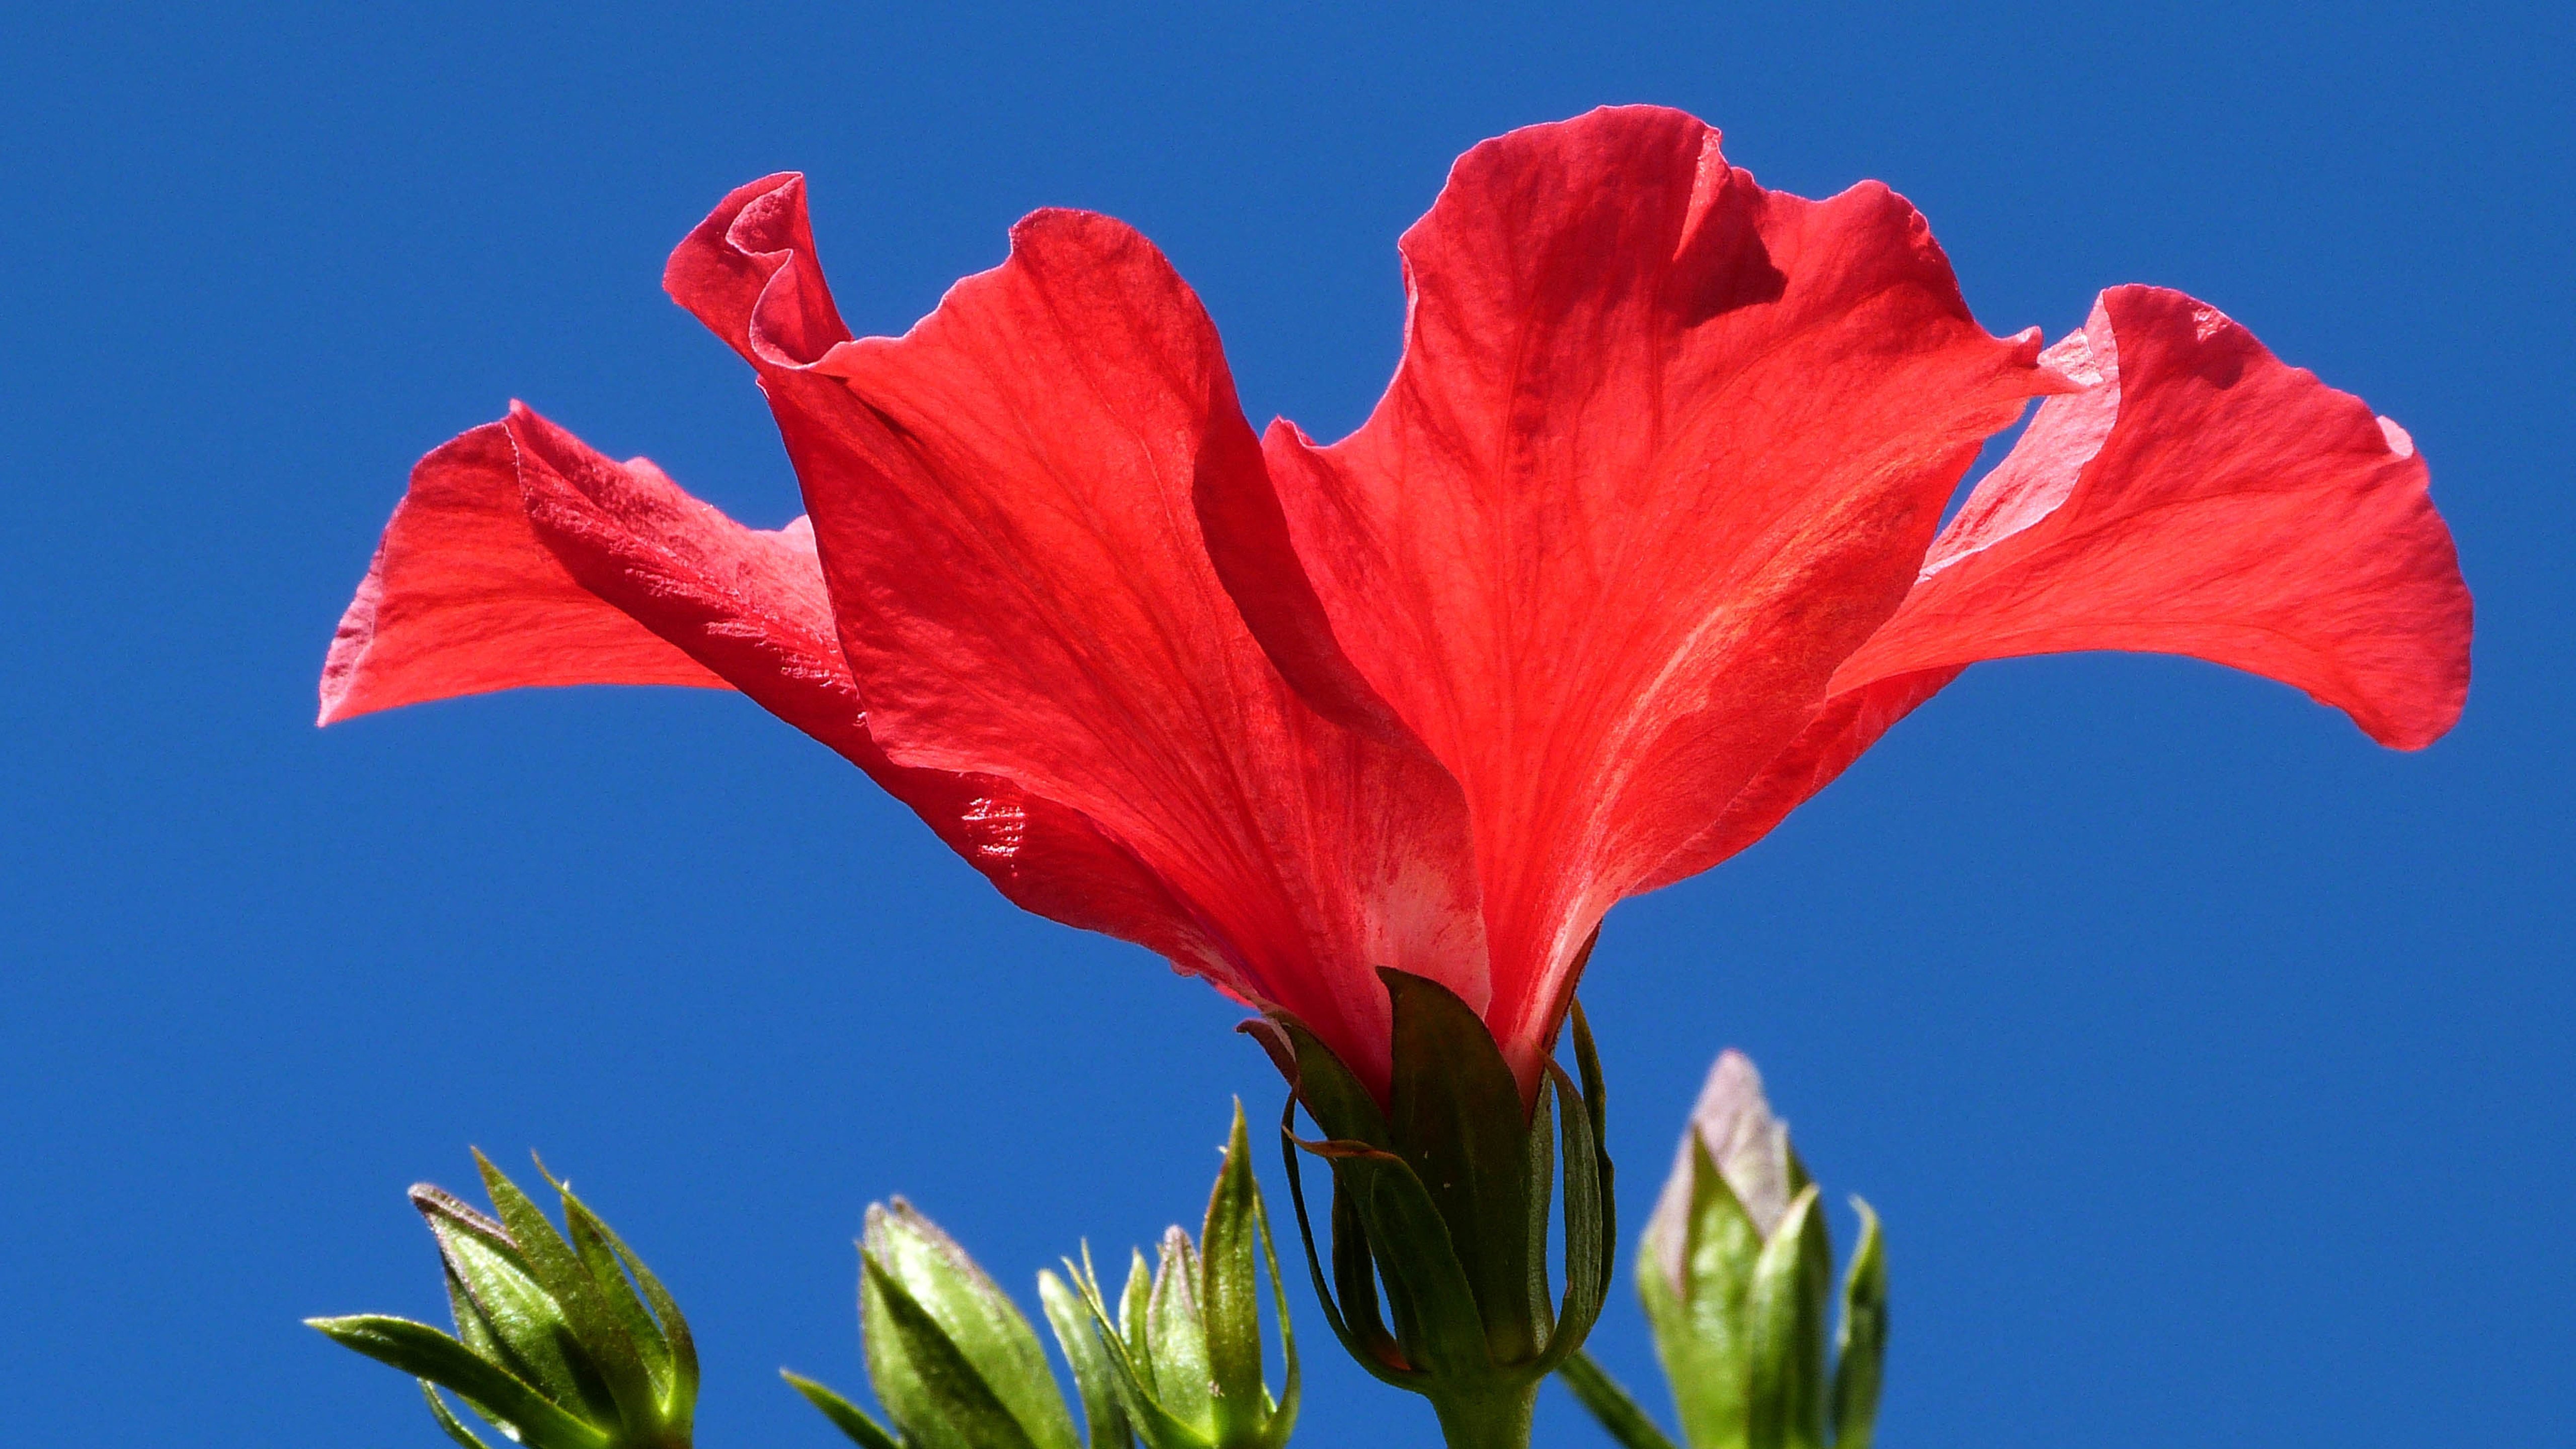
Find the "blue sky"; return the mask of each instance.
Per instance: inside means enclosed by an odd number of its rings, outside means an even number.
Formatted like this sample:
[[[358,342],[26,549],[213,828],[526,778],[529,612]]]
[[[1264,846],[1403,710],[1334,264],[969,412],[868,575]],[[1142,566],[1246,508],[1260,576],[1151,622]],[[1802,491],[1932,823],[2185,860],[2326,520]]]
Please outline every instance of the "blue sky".
[[[2480,603],[2476,680],[2461,728],[2422,755],[2391,755],[2292,691],[2181,660],[2092,656],[1979,667],[1746,857],[1613,914],[1584,993],[1607,1055],[1625,1214],[1640,1223],[1701,1069],[1727,1043],[1752,1052],[1827,1189],[1866,1193],[1888,1219],[1896,1326],[1883,1443],[2037,1445],[2535,1443],[2560,1433],[2576,1333],[2569,795],[2571,31],[2557,7],[2167,6],[1365,8],[980,8],[772,4],[695,17],[651,7],[101,8],[0,19],[2,311],[0,811],[0,1401],[23,1442],[433,1445],[410,1389],[296,1324],[316,1311],[441,1312],[431,1251],[400,1190],[537,1146],[663,1270],[708,1351],[701,1443],[823,1449],[831,1432],[772,1377],[780,1363],[856,1388],[852,1237],[868,1200],[907,1193],[1016,1289],[1084,1238],[1109,1251],[1199,1212],[1232,1093],[1262,1117],[1281,1089],[1222,1001],[1133,949],[1017,914],[854,771],[738,698],[682,690],[529,692],[311,728],[321,650],[416,455],[519,398],[764,526],[796,512],[792,479],[744,368],[658,292],[663,255],[732,185],[802,168],[843,309],[860,331],[900,330],[1040,204],[1111,211],[1163,245],[1222,326],[1247,410],[1336,435],[1361,419],[1393,363],[1400,319],[1393,241],[1477,138],[1619,100],[1690,108],[1767,184],[1816,196],[1876,176],[1923,207],[1990,328],[2074,326],[2100,286],[2146,280],[2191,290],[2414,433]],[[1431,1417],[1342,1362],[1301,1284],[1311,1443],[1435,1444]],[[1663,1407],[1624,1271],[1596,1351]],[[1552,1392],[1541,1443],[1605,1443]]]

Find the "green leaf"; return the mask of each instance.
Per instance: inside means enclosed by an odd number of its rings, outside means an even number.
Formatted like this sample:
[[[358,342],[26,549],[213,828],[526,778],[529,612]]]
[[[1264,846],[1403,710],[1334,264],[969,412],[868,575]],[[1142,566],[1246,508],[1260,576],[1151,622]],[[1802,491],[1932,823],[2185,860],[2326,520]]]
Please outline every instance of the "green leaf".
[[[1635,1267],[1640,1294],[1685,1436],[1693,1449],[1744,1449],[1750,1430],[1754,1348],[1747,1304],[1763,1244],[1760,1232],[1717,1166],[1703,1138],[1694,1128],[1688,1134],[1690,1186],[1688,1215],[1684,1222],[1680,1282],[1675,1283],[1650,1243],[1642,1246]]]
[[[1051,1272],[1043,1270],[1037,1275],[1042,1307],[1074,1377],[1085,1419],[1087,1449],[1129,1449],[1134,1439],[1119,1402],[1118,1372],[1087,1297],[1068,1287]]]
[[[445,1402],[436,1384],[427,1379],[419,1379],[419,1384],[430,1409],[441,1428],[462,1449],[491,1449],[488,1445],[459,1419]]]
[[[1245,1117],[1238,1098],[1221,1168],[1211,1193],[1201,1235],[1201,1282],[1198,1296],[1210,1384],[1213,1435],[1219,1444],[1240,1445],[1259,1433],[1267,1414],[1256,1220],[1261,1206],[1252,1170]]]
[[[640,1442],[654,1438],[662,1427],[661,1401],[640,1352],[582,1261],[541,1210],[507,1177],[478,1152],[474,1154],[498,1219],[525,1258],[530,1276],[554,1299],[585,1360],[603,1384],[627,1433]]]
[[[1754,1449],[1824,1449],[1827,1384],[1825,1362],[1828,1301],[1832,1291],[1830,1246],[1816,1188],[1811,1184],[1796,1197],[1757,1258],[1747,1303],[1752,1373],[1750,1442]]]
[[[1577,1350],[1567,1357],[1556,1372],[1568,1389],[1623,1449],[1676,1449],[1671,1440],[1657,1427],[1640,1405],[1587,1354]]]
[[[850,1401],[825,1385],[781,1368],[782,1378],[849,1438],[863,1449],[905,1449],[899,1439]]]
[[[307,1319],[308,1324],[340,1344],[412,1376],[443,1386],[489,1409],[532,1449],[605,1449],[609,1433],[582,1421],[545,1398],[536,1388],[502,1368],[473,1355],[463,1344],[431,1327],[408,1320],[376,1315]]]
[[[1078,1435],[1033,1326],[1006,1294],[952,1239],[900,1198],[888,1206],[870,1208],[866,1233],[867,1255],[898,1282],[1012,1416],[1035,1449],[1078,1449]],[[909,1434],[916,1431],[881,1389],[879,1395]]]
[[[1836,1449],[1869,1449],[1873,1438],[1888,1328],[1886,1267],[1879,1219],[1869,1204],[1855,1195],[1851,1201],[1861,1220],[1861,1234],[1844,1282],[1843,1306],[1832,1392],[1832,1409]]]
[[[1389,1121],[1392,1149],[1407,1161],[1448,1233],[1452,1249],[1471,1286],[1491,1362],[1510,1365],[1535,1361],[1545,1342],[1552,1310],[1546,1282],[1546,1225],[1553,1173],[1536,1177],[1533,1160],[1553,1147],[1539,1136],[1510,1067],[1481,1018],[1447,986],[1391,968],[1379,968],[1392,1002],[1393,1028]]]

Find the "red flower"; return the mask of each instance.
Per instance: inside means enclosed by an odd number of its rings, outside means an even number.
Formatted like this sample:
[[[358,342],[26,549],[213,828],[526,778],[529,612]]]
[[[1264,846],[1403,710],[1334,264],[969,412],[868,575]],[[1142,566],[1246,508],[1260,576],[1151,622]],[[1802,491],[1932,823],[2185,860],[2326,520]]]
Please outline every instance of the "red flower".
[[[615,464],[521,406],[425,457],[329,653],[321,719],[523,684],[728,684],[858,763],[1024,908],[1142,943],[1244,1002],[1293,1015],[1382,1087],[1389,1012],[1377,965],[1438,979],[1479,1011],[1529,1089],[1602,913],[1619,899],[1701,871],[1756,839],[1974,660],[2085,648],[2188,653],[2296,684],[2390,746],[2421,747],[2455,721],[2465,692],[2471,604],[2407,436],[2180,293],[2120,287],[2055,348],[1981,331],[1919,214],[1875,182],[1820,202],[1762,190],[1689,115],[1625,107],[1479,145],[1402,244],[1409,298],[1404,355],[1390,390],[1357,434],[1324,448],[1284,422],[1255,438],[1201,304],[1148,241],[1110,218],[1050,209],[1020,222],[1003,266],[965,280],[903,338],[850,338],[822,280],[795,175],[739,189],[672,256],[665,286],[751,363],[772,404],[811,513],[778,533],[741,528],[641,461]],[[2056,396],[1937,540],[1938,515],[1983,441],[2043,393]]]

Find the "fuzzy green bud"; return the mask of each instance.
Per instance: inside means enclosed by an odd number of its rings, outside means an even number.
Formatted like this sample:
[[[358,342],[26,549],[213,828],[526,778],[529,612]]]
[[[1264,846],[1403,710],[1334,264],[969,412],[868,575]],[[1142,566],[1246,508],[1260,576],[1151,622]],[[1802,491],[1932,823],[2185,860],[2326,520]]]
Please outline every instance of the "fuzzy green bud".
[[[566,1226],[560,1232],[533,1201],[478,1153],[476,1159],[495,1211],[488,1216],[433,1185],[414,1186],[410,1197],[438,1240],[455,1327],[454,1336],[410,1320],[372,1315],[307,1320],[334,1341],[417,1377],[439,1426],[464,1449],[490,1449],[448,1405],[439,1390],[453,1392],[472,1413],[526,1449],[689,1449],[699,1369],[689,1329],[667,1291],[625,1244],[564,1185],[556,1182]]]

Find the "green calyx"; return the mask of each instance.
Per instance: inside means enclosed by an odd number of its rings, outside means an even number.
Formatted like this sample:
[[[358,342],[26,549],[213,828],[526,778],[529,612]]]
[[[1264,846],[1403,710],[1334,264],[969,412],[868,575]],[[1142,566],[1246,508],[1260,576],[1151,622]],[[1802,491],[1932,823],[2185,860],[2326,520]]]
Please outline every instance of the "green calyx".
[[[1390,1091],[1383,1107],[1328,1047],[1292,1020],[1273,1018],[1294,1069],[1294,1095],[1281,1127],[1293,1199],[1318,1295],[1339,1341],[1375,1377],[1429,1398],[1451,1446],[1525,1446],[1537,1386],[1578,1349],[1602,1307],[1616,1240],[1599,1063],[1579,1007],[1570,1015],[1581,1087],[1552,1061],[1527,1105],[1494,1039],[1471,1008],[1436,981],[1386,969],[1394,1023]],[[1330,1272],[1318,1251],[1299,1180],[1299,1150],[1326,1160],[1333,1177]],[[1566,1283],[1561,1297],[1550,1294],[1549,1242],[1559,1158],[1563,1162]],[[1292,1116],[1300,1104],[1325,1133],[1319,1142],[1296,1138]]]
[[[410,1194],[439,1244],[456,1331],[453,1336],[410,1320],[372,1315],[307,1320],[329,1338],[418,1378],[439,1427],[466,1449],[489,1448],[446,1403],[439,1390],[451,1391],[479,1418],[528,1449],[688,1449],[699,1369],[688,1326],[667,1291],[625,1244],[565,1186],[548,1178],[560,1197],[566,1227],[561,1233],[524,1191],[477,1153],[475,1157],[496,1212],[489,1217],[435,1186],[417,1185]]]

